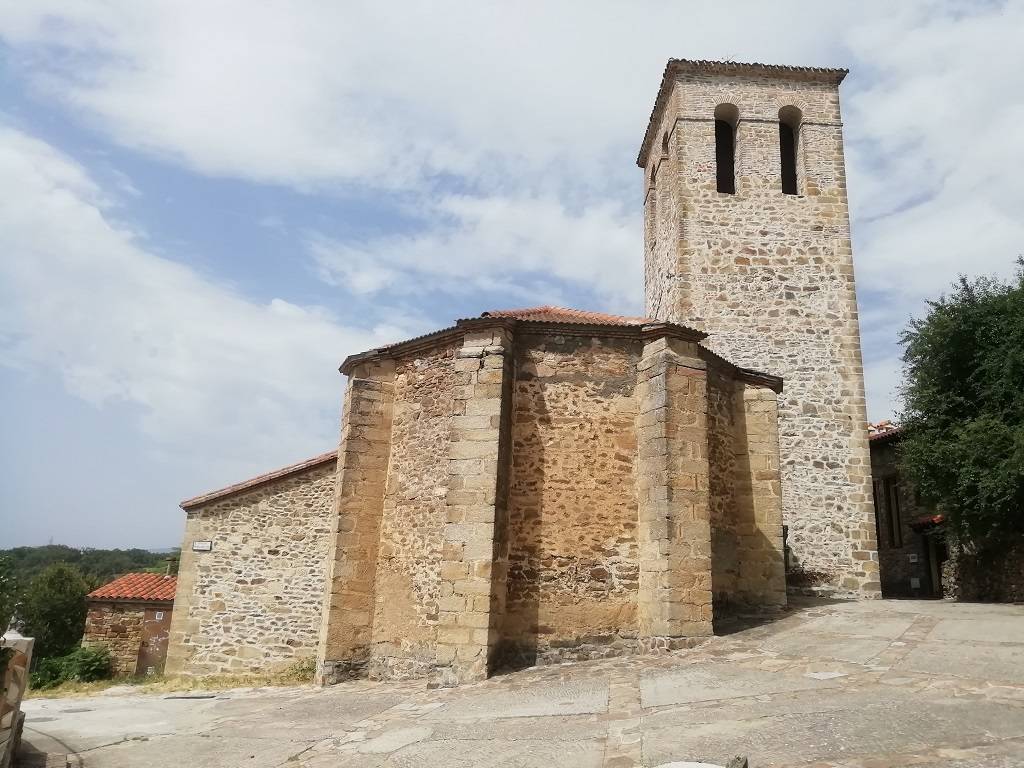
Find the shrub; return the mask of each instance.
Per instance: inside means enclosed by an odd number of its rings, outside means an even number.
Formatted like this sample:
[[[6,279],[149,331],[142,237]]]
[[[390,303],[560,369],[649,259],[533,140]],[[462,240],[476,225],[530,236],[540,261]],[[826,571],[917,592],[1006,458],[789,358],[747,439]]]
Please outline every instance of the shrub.
[[[88,646],[79,648],[64,656],[40,660],[31,674],[31,684],[33,688],[40,689],[51,688],[68,681],[89,682],[110,678],[112,670],[112,659],[109,651],[106,647]]]
[[[49,566],[30,581],[21,596],[21,601],[17,608],[17,617],[21,625],[21,633],[35,638],[34,655],[39,660],[57,657],[72,653],[81,639],[84,629],[87,610],[86,596],[91,587],[76,567],[63,563],[56,563]]]
[[[903,335],[905,371],[903,389],[905,410],[900,419],[907,433],[900,446],[901,466],[926,501],[940,506],[956,539],[979,548],[1019,541],[1024,520],[1024,270],[1024,260],[1015,279],[1007,283],[986,277],[972,281],[962,278],[951,293],[929,303],[929,311],[923,319],[913,320]]]

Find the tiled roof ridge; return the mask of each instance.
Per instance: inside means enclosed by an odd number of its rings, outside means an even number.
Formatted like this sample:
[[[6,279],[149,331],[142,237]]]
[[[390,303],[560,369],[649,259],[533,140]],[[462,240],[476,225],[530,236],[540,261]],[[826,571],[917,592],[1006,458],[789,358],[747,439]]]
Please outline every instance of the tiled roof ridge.
[[[604,334],[611,336],[652,334],[677,335],[698,341],[706,337],[706,333],[680,324],[643,317],[632,317],[546,305],[537,307],[503,310],[491,310],[474,317],[458,319],[454,325],[409,339],[379,346],[364,352],[349,355],[338,369],[347,376],[361,362],[409,352],[456,337],[466,331],[498,324],[514,327],[518,323],[532,324],[533,328],[549,333]]]
[[[671,58],[667,61],[636,162],[642,169],[646,164],[646,159],[652,139],[652,129],[665,104],[667,97],[667,86],[674,72],[689,70],[698,71],[702,70],[728,72],[758,72],[781,75],[790,74],[823,75],[832,76],[838,85],[850,71],[844,68],[815,67],[811,66],[769,64],[757,62],[746,62],[682,59]]]
[[[640,316],[628,316],[550,305],[541,305],[532,307],[498,310],[489,310],[482,313],[480,317],[506,317],[529,321],[534,320],[564,322],[575,322],[598,325],[604,324],[613,325],[640,325],[656,323],[660,321]]]
[[[266,483],[308,470],[338,458],[336,449],[278,469],[214,490],[182,501],[179,505],[182,509],[189,509],[232,495],[245,491]]]
[[[825,67],[802,65],[772,64],[761,62],[744,62],[728,60],[689,59],[683,58],[669,58],[667,64],[671,67],[691,67],[695,69],[721,69],[758,70],[787,73],[800,73],[845,75],[849,73],[848,68],[834,67]]]
[[[86,597],[91,600],[127,600],[143,602],[168,602],[174,600],[176,585],[176,577],[159,573],[133,572],[123,575],[89,593]]]
[[[869,435],[869,440],[878,440],[902,435],[904,429],[890,420],[886,419],[875,423],[870,422],[867,424]]]

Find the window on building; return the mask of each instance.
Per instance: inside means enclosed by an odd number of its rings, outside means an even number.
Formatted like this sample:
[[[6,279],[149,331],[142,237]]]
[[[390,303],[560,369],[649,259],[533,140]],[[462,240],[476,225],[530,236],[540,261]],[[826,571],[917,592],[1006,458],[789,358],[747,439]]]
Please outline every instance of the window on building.
[[[885,489],[889,535],[891,545],[894,549],[903,547],[902,532],[902,525],[898,482],[891,478],[885,481]]]
[[[881,548],[883,544],[880,529],[880,518],[883,513],[883,498],[882,485],[881,481],[877,479],[873,481],[873,500],[875,512],[876,547]]]
[[[782,189],[783,193],[793,195],[799,194],[798,166],[797,161],[799,134],[802,113],[796,107],[788,106],[782,108],[779,112],[779,134]]]
[[[738,110],[733,104],[722,104],[715,108],[714,116],[716,171],[717,191],[721,193],[736,194],[735,172],[736,146],[736,130],[738,122]]]

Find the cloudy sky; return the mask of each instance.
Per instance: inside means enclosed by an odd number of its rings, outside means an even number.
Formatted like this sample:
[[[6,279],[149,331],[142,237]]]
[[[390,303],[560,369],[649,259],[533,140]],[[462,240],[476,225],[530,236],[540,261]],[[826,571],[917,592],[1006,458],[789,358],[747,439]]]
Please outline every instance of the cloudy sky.
[[[1024,44],[1024,0],[1008,2],[571,2],[184,2],[0,0],[0,467],[0,547],[24,544],[169,547],[181,540],[180,499],[334,447],[343,382],[336,368],[346,354],[431,329],[488,308],[553,303],[634,314],[642,311],[641,177],[634,160],[666,58],[682,57],[850,67],[842,92],[871,419],[890,415],[899,374],[898,330],[960,272],[1008,274],[1024,246]]]

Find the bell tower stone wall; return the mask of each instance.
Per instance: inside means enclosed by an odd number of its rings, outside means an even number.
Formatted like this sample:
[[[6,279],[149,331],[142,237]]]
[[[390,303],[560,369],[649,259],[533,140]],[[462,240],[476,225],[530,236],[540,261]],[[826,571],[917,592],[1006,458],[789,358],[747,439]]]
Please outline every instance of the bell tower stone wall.
[[[637,163],[644,171],[646,312],[650,317],[694,327],[710,334],[703,344],[736,364],[783,377],[786,386],[778,401],[784,525],[788,527],[790,587],[853,596],[878,596],[879,587],[862,364],[850,232],[838,87],[846,71],[674,60],[669,63]],[[784,190],[780,121],[793,128],[796,186]],[[720,168],[732,156],[734,191],[721,191]],[[732,131],[732,145],[724,153],[720,145]]]

